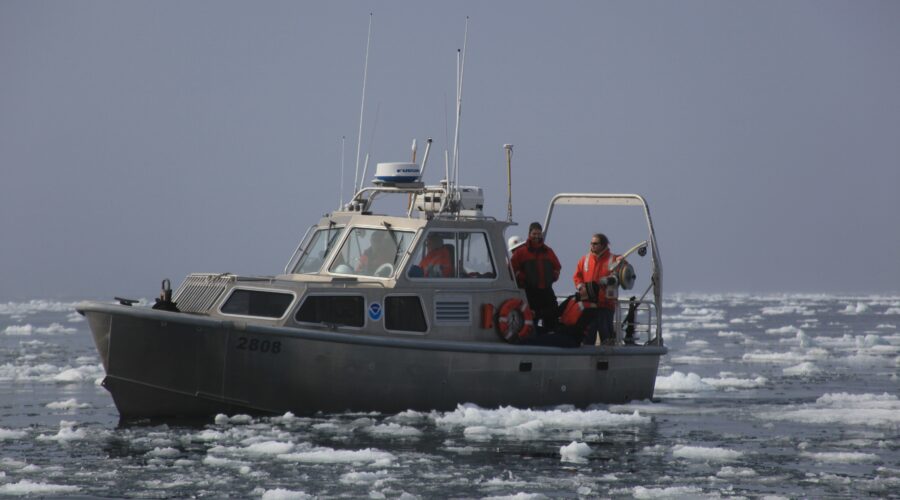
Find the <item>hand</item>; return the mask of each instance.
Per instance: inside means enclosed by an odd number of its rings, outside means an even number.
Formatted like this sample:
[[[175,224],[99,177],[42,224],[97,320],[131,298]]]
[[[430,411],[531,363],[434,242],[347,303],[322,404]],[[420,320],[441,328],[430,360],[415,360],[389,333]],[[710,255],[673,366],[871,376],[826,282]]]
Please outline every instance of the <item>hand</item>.
[[[580,291],[579,292],[579,296],[581,300],[586,300],[588,299],[588,295],[587,291],[585,287],[582,287]]]

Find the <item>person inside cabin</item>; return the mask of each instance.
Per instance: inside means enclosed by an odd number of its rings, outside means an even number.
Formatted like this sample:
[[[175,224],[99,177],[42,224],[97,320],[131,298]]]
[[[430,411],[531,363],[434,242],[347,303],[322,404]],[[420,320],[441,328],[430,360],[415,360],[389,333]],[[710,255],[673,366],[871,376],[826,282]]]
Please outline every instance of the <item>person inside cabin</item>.
[[[393,241],[390,234],[385,230],[374,230],[372,236],[370,245],[361,256],[356,271],[362,274],[373,276],[378,275],[388,276],[393,270],[394,261],[397,254],[397,246]]]
[[[614,322],[615,310],[617,306],[616,285],[612,284],[606,285],[607,278],[611,275],[609,267],[622,259],[610,251],[608,238],[603,233],[597,233],[592,236],[590,243],[590,251],[579,260],[573,279],[580,300],[596,303],[597,307],[585,309],[583,314],[588,316],[587,326],[584,333],[583,345],[595,345],[598,332],[603,345],[613,345],[615,341],[615,333]]]
[[[453,255],[453,246],[448,244],[444,244],[444,240],[440,233],[431,232],[427,237],[425,247],[425,255],[419,263],[425,277],[432,278],[449,278],[454,276]]]
[[[528,303],[534,314],[534,318],[539,326],[539,331],[543,332],[555,330],[558,318],[558,307],[556,295],[551,285],[559,278],[561,265],[554,251],[544,243],[541,223],[534,222],[529,225],[528,239],[525,244],[519,246],[513,251],[511,262],[518,286],[524,288]]]

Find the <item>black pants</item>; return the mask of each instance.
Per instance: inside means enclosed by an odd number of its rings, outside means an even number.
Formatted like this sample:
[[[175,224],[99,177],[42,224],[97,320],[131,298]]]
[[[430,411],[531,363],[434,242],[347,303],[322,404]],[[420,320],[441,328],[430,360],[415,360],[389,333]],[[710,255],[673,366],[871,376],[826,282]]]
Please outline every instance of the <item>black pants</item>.
[[[526,295],[528,303],[534,314],[534,320],[536,323],[540,320],[543,326],[540,330],[536,329],[540,334],[546,331],[551,331],[556,329],[558,318],[558,306],[556,296],[552,288],[525,288]]]
[[[597,308],[595,309],[586,309],[581,318],[589,317],[585,331],[584,342],[585,345],[595,345],[598,332],[600,335],[601,343],[613,342],[616,337],[614,323],[615,309]]]

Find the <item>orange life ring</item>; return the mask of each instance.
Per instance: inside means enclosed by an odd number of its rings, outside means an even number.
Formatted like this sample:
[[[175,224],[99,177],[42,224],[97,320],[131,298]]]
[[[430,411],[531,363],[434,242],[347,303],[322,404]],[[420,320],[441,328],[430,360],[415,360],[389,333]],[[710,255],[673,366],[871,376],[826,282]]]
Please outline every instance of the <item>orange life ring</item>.
[[[526,302],[520,299],[509,299],[502,303],[498,311],[497,318],[495,324],[498,334],[507,342],[514,343],[529,336],[533,329],[533,313]]]

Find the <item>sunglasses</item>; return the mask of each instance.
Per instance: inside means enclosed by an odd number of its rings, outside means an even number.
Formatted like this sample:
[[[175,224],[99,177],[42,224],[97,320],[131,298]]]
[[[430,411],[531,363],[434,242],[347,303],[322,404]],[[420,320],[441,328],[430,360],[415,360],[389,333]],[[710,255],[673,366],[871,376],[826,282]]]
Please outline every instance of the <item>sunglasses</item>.
[[[592,246],[597,245],[601,245],[601,242],[592,242],[590,243]]]

